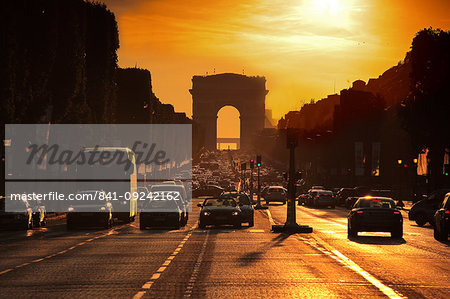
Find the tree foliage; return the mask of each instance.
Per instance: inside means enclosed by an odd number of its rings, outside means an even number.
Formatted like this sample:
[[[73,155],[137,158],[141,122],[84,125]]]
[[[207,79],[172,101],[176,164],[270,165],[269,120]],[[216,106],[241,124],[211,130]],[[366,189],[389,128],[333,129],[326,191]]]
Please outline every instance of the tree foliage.
[[[1,19],[1,26],[3,31],[0,49],[0,114],[3,123],[40,123],[44,122],[61,123],[106,123],[114,121],[115,89],[115,72],[117,68],[118,30],[114,15],[104,5],[78,0],[24,0],[4,2],[5,12]]]
[[[411,56],[412,70],[410,75],[411,81],[411,91],[408,97],[402,104],[400,115],[404,122],[405,127],[412,139],[414,146],[417,151],[427,148],[430,150],[431,164],[431,173],[436,188],[441,182],[444,149],[450,147],[450,133],[448,120],[450,113],[450,32],[437,29],[428,28],[418,32],[413,40],[411,50]]]

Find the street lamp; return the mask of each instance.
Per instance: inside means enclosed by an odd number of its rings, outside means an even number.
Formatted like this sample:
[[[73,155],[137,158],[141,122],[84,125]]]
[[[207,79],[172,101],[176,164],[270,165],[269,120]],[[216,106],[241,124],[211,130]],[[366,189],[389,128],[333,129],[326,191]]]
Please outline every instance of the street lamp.
[[[402,160],[401,159],[397,159],[399,160],[397,161],[400,166],[402,164]]]

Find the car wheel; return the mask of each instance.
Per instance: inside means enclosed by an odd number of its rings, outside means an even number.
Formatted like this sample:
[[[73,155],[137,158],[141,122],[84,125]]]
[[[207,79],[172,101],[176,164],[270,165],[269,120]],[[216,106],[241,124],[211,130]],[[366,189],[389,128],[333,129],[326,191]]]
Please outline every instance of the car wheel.
[[[395,229],[391,232],[391,237],[394,238],[402,238],[403,236],[403,227],[401,226]]]
[[[348,238],[355,238],[357,237],[357,233],[358,233],[357,229],[353,228],[350,228],[349,224],[348,226]]]
[[[254,220],[251,220],[249,223],[249,227],[253,227],[254,225]]]
[[[415,221],[417,225],[421,227],[425,225],[427,222],[425,215],[422,213],[420,213],[416,215],[416,219]]]
[[[241,223],[239,222],[240,223],[236,223],[234,226],[234,228],[241,228]]]
[[[182,220],[180,219],[178,219],[175,223],[175,229],[180,229]]]
[[[436,240],[440,241],[444,241],[444,242],[448,241],[448,231],[441,228],[441,229],[439,232],[435,226],[434,228],[434,236]]]
[[[335,205],[333,205],[332,204],[331,209],[335,209]]]
[[[206,227],[207,226],[201,223],[199,223],[199,228],[201,229],[205,229]]]

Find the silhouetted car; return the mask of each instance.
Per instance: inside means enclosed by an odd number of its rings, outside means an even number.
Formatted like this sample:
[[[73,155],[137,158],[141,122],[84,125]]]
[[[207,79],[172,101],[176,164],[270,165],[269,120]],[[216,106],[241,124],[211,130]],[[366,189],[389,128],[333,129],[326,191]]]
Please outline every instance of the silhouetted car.
[[[316,207],[325,207],[329,206],[334,209],[335,207],[335,199],[333,194],[332,191],[324,190],[317,190],[317,192],[314,192],[314,197],[312,198],[313,206]]]
[[[271,202],[282,202],[284,205],[287,201],[287,190],[281,186],[270,186],[267,190],[264,198],[266,202],[267,205]]]
[[[208,196],[218,197],[224,190],[224,189],[218,186],[214,185],[208,185],[204,186],[200,186],[199,188],[192,190],[192,195],[193,197]]]
[[[6,212],[5,208],[5,204],[6,198],[0,198],[0,227],[4,228],[8,228],[31,229],[33,226],[33,217],[32,219],[33,214],[32,209],[27,201],[19,200],[14,202],[14,208],[15,212]]]
[[[142,230],[148,227],[172,227],[178,229],[184,225],[183,210],[179,207],[179,202],[172,200],[153,200],[147,202],[140,214],[140,229]]]
[[[410,210],[408,214],[409,220],[415,221],[419,226],[424,226],[428,222],[434,226],[434,220],[433,218],[435,213],[439,208],[443,200],[446,193],[450,192],[450,189],[438,189],[433,192],[425,199],[421,200],[413,205]]]
[[[372,191],[371,189],[367,187],[360,186],[354,188],[354,192],[350,194],[352,196],[348,196],[345,200],[345,206],[347,209],[351,209],[359,197],[370,196]]]
[[[358,232],[391,232],[391,237],[396,238],[402,238],[403,234],[403,219],[401,213],[397,208],[393,199],[384,197],[360,197],[357,201],[348,216],[348,238],[357,237]]]
[[[102,192],[104,193],[101,198],[104,198],[104,200],[100,200],[89,202],[81,201],[76,201],[68,208],[67,217],[66,215],[67,221],[66,225],[68,230],[71,230],[77,227],[102,227],[107,228],[111,227],[113,223],[112,214],[113,211],[111,202],[107,199],[107,195],[102,191],[91,190],[93,191],[81,191],[77,192],[77,196],[85,194],[85,196],[92,196],[92,198],[95,198],[94,194],[97,192]]]
[[[310,189],[309,191],[308,189],[307,197],[305,199],[305,205],[308,206],[313,206],[314,204],[314,198],[320,190],[321,189]]]
[[[201,208],[199,220],[199,228],[204,228],[209,225],[232,225],[236,228],[241,227],[241,211],[238,205],[234,199],[230,198],[208,198],[201,204],[197,204]]]
[[[339,206],[345,206],[345,202],[348,197],[352,197],[356,195],[356,190],[355,192],[354,188],[342,188],[337,192],[336,197],[336,204]]]
[[[238,204],[240,208],[241,212],[241,223],[248,223],[249,226],[252,227],[254,226],[254,209],[248,195],[244,193],[232,192],[225,192],[227,193],[223,193],[218,197],[221,198],[233,198]]]
[[[435,222],[434,231],[434,236],[436,240],[443,241],[447,241],[450,230],[450,193],[447,193],[442,204],[440,209],[436,211],[435,215],[434,216],[434,224]]]
[[[298,205],[305,205],[306,203],[306,201],[309,195],[307,194],[301,194],[297,197]]]
[[[170,194],[174,199],[179,201],[177,203],[182,212],[182,219],[181,226],[186,225],[188,220],[189,214],[189,210],[191,207],[191,200],[188,196],[186,191],[183,185],[153,185],[150,190],[153,197],[156,195],[156,191],[161,196],[163,192],[167,195]]]

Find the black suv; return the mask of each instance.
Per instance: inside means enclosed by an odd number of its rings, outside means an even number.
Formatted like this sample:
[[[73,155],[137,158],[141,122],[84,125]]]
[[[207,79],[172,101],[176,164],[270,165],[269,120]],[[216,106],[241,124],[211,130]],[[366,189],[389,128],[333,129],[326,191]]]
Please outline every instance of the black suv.
[[[448,240],[448,236],[450,229],[450,193],[447,193],[443,202],[440,209],[435,212],[434,219],[435,224],[434,229],[434,236],[436,240],[442,241],[446,241]]]
[[[408,214],[409,220],[415,221],[419,226],[424,226],[428,222],[434,226],[434,221],[433,217],[435,213],[440,207],[445,195],[450,191],[450,189],[438,189],[430,194],[426,199],[421,200],[413,205],[410,210]]]

